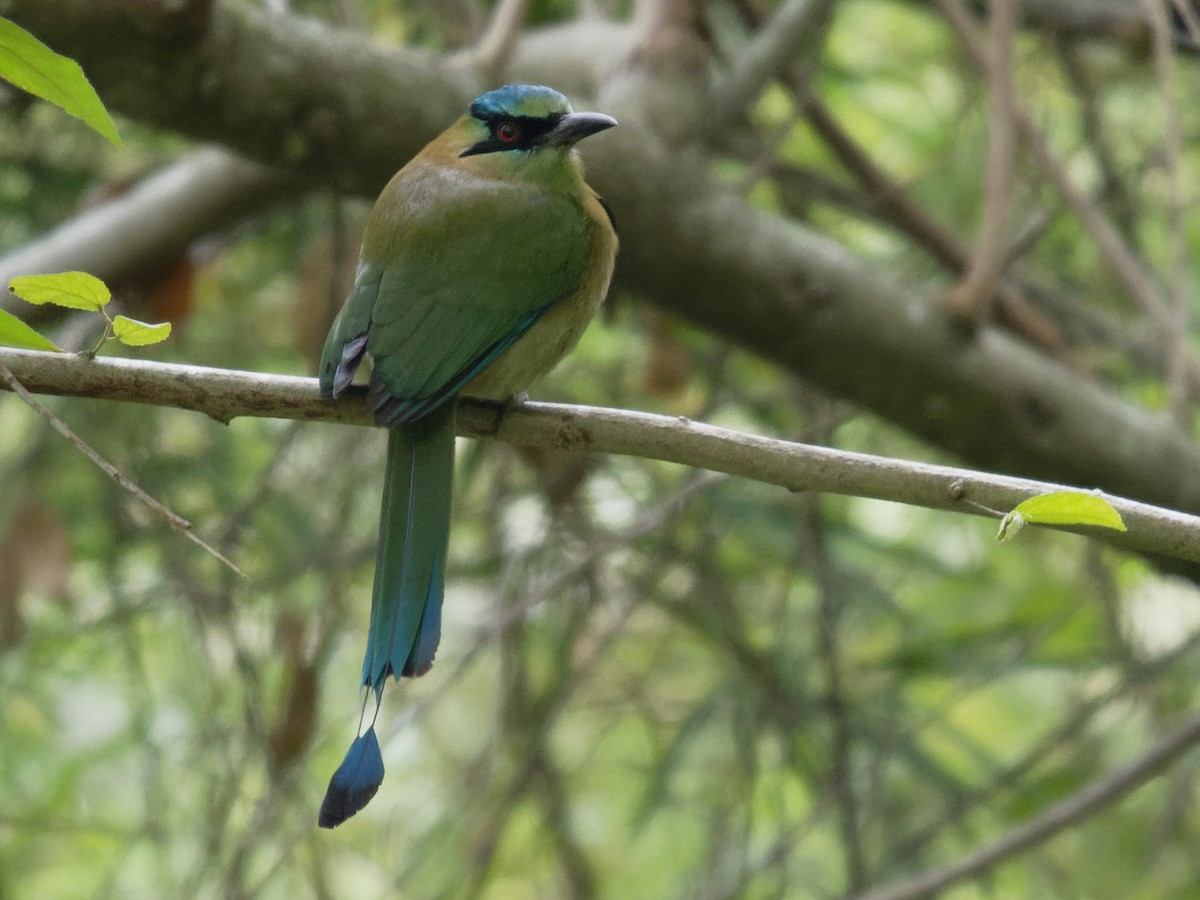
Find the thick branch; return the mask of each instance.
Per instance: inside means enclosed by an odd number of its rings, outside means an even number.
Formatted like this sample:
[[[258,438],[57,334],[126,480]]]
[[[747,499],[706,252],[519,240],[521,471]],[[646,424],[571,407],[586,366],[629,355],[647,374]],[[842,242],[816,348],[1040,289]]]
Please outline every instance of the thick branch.
[[[0,260],[0,286],[6,286],[12,277],[74,269],[88,272],[110,282],[123,281],[155,271],[166,261],[179,257],[196,237],[235,225],[277,199],[300,190],[301,186],[278,170],[234,156],[224,150],[209,147],[193,151],[116,198],[81,212],[78,216]],[[27,304],[12,301],[5,292],[0,295],[0,306],[24,314],[30,312]]]
[[[938,509],[979,514],[984,509],[1007,511],[1029,496],[1065,488],[1061,485],[842,451],[744,434],[684,419],[628,411],[557,404],[525,404],[498,416],[495,405],[464,400],[459,409],[459,432],[465,436],[500,439],[514,444],[645,457],[736,475],[798,491],[818,491],[879,499]],[[335,403],[320,399],[315,379],[132,360],[100,359],[0,348],[0,360],[29,391],[181,407],[227,422],[243,415],[367,425],[372,422],[363,393]],[[1087,533],[1124,548],[1200,563],[1200,518],[1116,497],[1108,497],[1127,523],[1126,534],[1100,528]]]
[[[434,55],[416,49],[384,47],[350,30],[331,28],[298,16],[280,15],[248,5],[204,0],[173,2],[107,0],[0,0],[0,12],[80,64],[108,106],[140,121],[239,149],[246,156],[315,179],[314,184],[374,195],[400,165],[460,113],[478,85],[476,79]]]
[[[1128,0],[1020,0],[1018,6],[1022,25],[1042,33],[1058,33],[1071,38],[1109,37],[1136,44],[1145,42],[1149,32],[1149,21],[1143,9]],[[986,13],[988,0],[966,0],[967,5],[975,14],[982,16]],[[920,0],[927,5],[931,0]]]

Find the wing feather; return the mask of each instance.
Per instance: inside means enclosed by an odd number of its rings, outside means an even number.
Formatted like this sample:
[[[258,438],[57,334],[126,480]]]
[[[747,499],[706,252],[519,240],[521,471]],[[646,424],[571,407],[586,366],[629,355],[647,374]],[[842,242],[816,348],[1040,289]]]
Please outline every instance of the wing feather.
[[[375,361],[370,383],[380,423],[408,422],[436,408],[522,336],[545,311],[572,292],[579,283],[588,255],[589,237],[580,207],[561,193],[544,192],[526,184],[481,179],[429,163],[402,171],[376,206],[369,223],[356,282],[327,342],[321,371],[322,387],[328,395],[345,390],[365,348]]]

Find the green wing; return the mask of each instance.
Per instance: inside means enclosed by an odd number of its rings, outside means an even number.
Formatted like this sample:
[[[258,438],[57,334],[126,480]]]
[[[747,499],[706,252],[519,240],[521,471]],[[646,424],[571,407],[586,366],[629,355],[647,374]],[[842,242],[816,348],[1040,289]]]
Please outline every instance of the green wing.
[[[346,388],[365,351],[373,356],[372,390],[379,420],[390,424],[415,419],[442,403],[518,339],[551,305],[572,293],[581,280],[589,246],[585,216],[579,206],[565,196],[502,181],[482,182],[462,173],[425,167],[406,178],[403,171],[380,198],[369,222],[356,283],[327,340],[321,370],[322,390],[334,397]]]

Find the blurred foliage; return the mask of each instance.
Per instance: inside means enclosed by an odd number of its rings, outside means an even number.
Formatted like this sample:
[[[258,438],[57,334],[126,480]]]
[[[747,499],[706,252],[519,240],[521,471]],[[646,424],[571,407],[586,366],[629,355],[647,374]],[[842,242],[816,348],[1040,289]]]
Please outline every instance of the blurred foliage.
[[[369,808],[332,834],[315,829],[316,806],[360,714],[355,698],[369,603],[384,436],[374,430],[246,419],[226,427],[178,410],[61,399],[51,405],[86,440],[248,572],[242,581],[147,513],[13,397],[0,403],[0,897],[820,897],[838,895],[961,857],[1129,760],[1197,703],[1200,601],[1194,588],[1079,538],[1028,530],[1015,545],[996,545],[994,523],[850,498],[802,496],[666,464],[461,442],[443,645],[430,675],[386,693],[379,729],[389,776]],[[116,288],[128,310],[175,323],[172,340],[139,356],[266,371],[306,373],[353,261],[361,204],[317,195],[197,246],[150,282]],[[964,235],[977,227],[986,124],[983,85],[968,73],[953,33],[923,4],[856,0],[838,5],[816,84],[840,122],[932,216]],[[744,430],[911,458],[939,458],[907,434],[791,379],[736,348],[621,297],[537,392],[536,397],[686,415]],[[1064,48],[1037,34],[1020,36],[1019,88],[1076,176],[1154,259],[1165,232],[1159,132],[1143,122],[1160,98],[1144,54],[1100,42]],[[1188,758],[1123,802],[948,897],[1188,897],[1196,891],[1195,758]],[[178,151],[180,142],[122,122],[123,154],[38,105],[11,99],[0,114],[0,251],[13,248]],[[847,201],[857,189],[781,90],[766,90],[752,126],[777,145],[777,158],[846,189],[796,205],[775,179],[740,159],[719,163],[762,206],[803,218],[900,278],[938,285],[950,278],[906,238]],[[1044,223],[1022,264],[1035,280],[1129,321],[1126,303],[1080,228],[1023,160],[1015,220]],[[457,47],[487,21],[481,3],[304,0],[297,11],[356,24],[388,40]],[[1091,353],[1117,388],[1161,405],[1162,387],[1110,346]],[[1181,103],[1190,200],[1196,198],[1198,107]],[[539,24],[578,15],[574,3],[533,3]],[[1081,122],[1081,96],[1097,107],[1104,147]],[[54,340],[88,342],[68,320]],[[1195,62],[1181,58],[1179,78],[1195,80]]]

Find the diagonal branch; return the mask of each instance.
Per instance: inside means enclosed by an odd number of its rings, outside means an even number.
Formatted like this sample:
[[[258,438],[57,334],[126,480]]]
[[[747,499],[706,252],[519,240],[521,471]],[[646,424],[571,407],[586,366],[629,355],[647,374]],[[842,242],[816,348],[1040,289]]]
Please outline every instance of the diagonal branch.
[[[745,113],[747,107],[762,91],[766,84],[782,67],[795,59],[803,45],[810,40],[830,14],[832,5],[830,0],[787,0],[758,29],[753,39],[733,63],[731,72],[715,91],[710,107],[711,127],[715,130],[724,130]]]
[[[854,900],[914,900],[932,895],[964,880],[978,876],[1013,857],[1048,840],[1064,830],[1118,801],[1164,772],[1181,756],[1200,742],[1200,714],[1195,714],[1173,733],[1163,738],[1142,755],[1071,795],[1042,814],[1007,833],[1000,839],[971,853],[961,860],[889,886],[858,895]]]
[[[1157,330],[1165,346],[1169,345],[1174,328],[1173,315],[1154,282],[1136,255],[1112,224],[1075,183],[1052,149],[1048,138],[1024,106],[1014,102],[1012,112],[1014,125],[1027,144],[1033,158],[1053,183],[1067,204],[1087,230],[1120,281]],[[936,0],[948,21],[958,34],[976,67],[990,78],[992,64],[987,48],[987,42],[965,6],[965,0]]]
[[[984,213],[977,244],[969,266],[961,281],[944,298],[955,313],[977,325],[985,320],[989,301],[996,289],[1006,264],[1006,246],[1014,178],[1015,157],[1013,61],[1016,24],[1016,0],[990,0],[990,62],[988,76],[990,97],[987,154],[985,168]]]
[[[84,270],[112,284],[148,273],[182,254],[197,237],[231,227],[273,202],[300,191],[303,186],[281,172],[241,158],[215,147],[193,150],[118,197],[85,210],[53,230],[0,259],[0,285],[5,285],[15,276],[71,270]],[[29,306],[12,302],[5,291],[0,296],[0,307],[30,313]]]
[[[499,79],[505,68],[514,48],[522,26],[528,13],[530,4],[529,0],[501,0],[495,6],[486,30],[477,43],[463,55],[463,62],[476,67],[494,81]]]
[[[64,421],[38,402],[7,366],[0,362],[0,388],[12,391],[95,465],[149,509],[164,519],[186,537],[238,575],[244,578],[245,574],[237,565],[195,533],[191,523],[154,498],[131,479],[103,457],[72,430]]]

